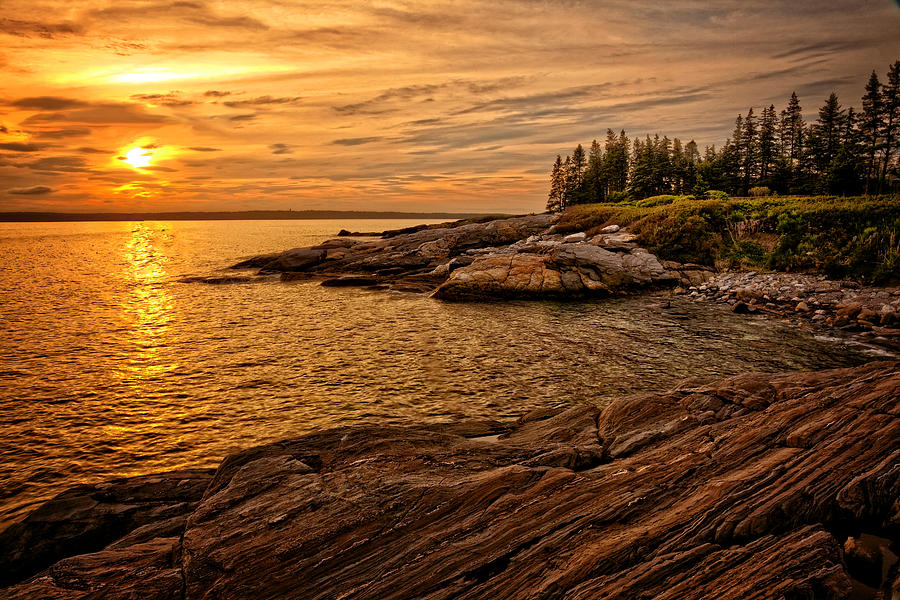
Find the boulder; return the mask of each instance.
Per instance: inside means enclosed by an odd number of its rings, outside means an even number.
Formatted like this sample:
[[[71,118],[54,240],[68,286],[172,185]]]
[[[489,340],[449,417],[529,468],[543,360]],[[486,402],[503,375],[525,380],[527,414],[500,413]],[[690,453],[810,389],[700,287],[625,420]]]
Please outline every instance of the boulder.
[[[613,234],[619,231],[621,229],[620,225],[612,224],[602,228],[600,231],[601,234]]]
[[[434,291],[433,297],[448,300],[464,300],[498,298],[578,297],[588,295],[605,295],[653,285],[670,285],[676,281],[674,276],[663,268],[656,257],[642,249],[635,249],[628,253],[613,252],[591,244],[574,243],[555,246],[546,254],[524,252],[516,253],[498,251],[476,258],[471,265],[453,271],[447,280]]]
[[[326,251],[322,249],[304,248],[298,248],[281,253],[275,258],[262,266],[262,270],[273,271],[301,271],[306,270],[318,264],[324,260],[326,256]]]

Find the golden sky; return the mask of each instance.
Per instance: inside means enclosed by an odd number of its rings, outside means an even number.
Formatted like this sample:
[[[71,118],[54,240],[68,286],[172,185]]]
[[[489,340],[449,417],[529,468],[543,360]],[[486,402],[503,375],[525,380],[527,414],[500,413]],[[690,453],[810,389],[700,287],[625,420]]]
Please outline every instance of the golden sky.
[[[555,155],[605,135],[606,128],[625,129],[632,135],[658,132],[703,144],[724,142],[737,113],[774,102],[779,111],[795,89],[809,119],[833,89],[845,105],[858,105],[863,86],[873,67],[882,77],[890,63],[900,58],[900,11],[893,0],[774,1],[506,0],[481,1],[119,0],[1,0],[0,13],[0,210],[112,211],[302,209],[504,212],[541,211],[546,199],[547,175]]]

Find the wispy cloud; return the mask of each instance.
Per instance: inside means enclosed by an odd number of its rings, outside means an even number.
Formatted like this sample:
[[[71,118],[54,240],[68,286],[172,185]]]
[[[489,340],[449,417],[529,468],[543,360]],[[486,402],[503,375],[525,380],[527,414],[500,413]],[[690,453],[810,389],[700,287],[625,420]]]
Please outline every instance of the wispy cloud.
[[[38,185],[34,186],[8,189],[7,193],[15,195],[40,195],[52,193],[54,190],[48,186]]]

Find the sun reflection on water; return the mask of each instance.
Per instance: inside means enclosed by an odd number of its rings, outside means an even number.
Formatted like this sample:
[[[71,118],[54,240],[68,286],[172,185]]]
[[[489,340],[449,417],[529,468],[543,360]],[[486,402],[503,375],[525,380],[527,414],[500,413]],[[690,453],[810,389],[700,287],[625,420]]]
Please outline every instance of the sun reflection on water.
[[[123,355],[117,373],[122,382],[130,386],[142,396],[151,396],[165,374],[177,368],[169,346],[175,299],[165,286],[167,277],[166,264],[169,259],[160,246],[169,236],[165,224],[131,224],[131,234],[122,251],[123,264],[122,275],[129,284],[130,292],[122,301],[122,317],[127,330]]]

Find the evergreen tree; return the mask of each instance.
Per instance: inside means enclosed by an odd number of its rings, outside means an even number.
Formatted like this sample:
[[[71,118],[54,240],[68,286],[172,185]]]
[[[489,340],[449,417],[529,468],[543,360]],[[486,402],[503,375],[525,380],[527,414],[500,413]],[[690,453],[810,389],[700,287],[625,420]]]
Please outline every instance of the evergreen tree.
[[[881,130],[881,137],[883,145],[882,155],[883,154],[881,175],[879,181],[879,194],[882,190],[883,184],[888,175],[894,151],[897,144],[897,132],[900,127],[900,59],[889,67],[887,81],[882,90],[882,101],[884,113],[884,124]]]
[[[683,159],[685,165],[682,186],[682,193],[694,193],[698,182],[698,173],[697,169],[700,161],[700,156],[697,143],[692,139],[685,145]]]
[[[631,195],[637,198],[645,198],[654,195],[654,152],[652,140],[647,136],[646,140],[635,139],[632,152],[632,162],[631,175],[628,190]]]
[[[564,183],[562,168],[562,163],[561,156],[557,155],[556,160],[553,166],[551,174],[551,184],[546,209],[549,212],[558,212],[562,210],[563,205]]]
[[[561,210],[567,208],[571,203],[571,198],[574,187],[574,171],[571,157],[567,155],[562,164],[561,170],[562,176],[562,192],[560,202],[560,206]]]
[[[813,130],[816,161],[816,165],[820,173],[826,173],[831,162],[839,150],[844,123],[846,116],[836,94],[832,92],[824,105],[819,109],[817,121]]]
[[[780,137],[782,141],[782,153],[787,156],[792,165],[796,165],[800,158],[802,151],[803,130],[805,125],[802,116],[802,111],[797,94],[793,92],[786,108],[782,113]]]
[[[825,186],[830,194],[846,196],[859,194],[863,188],[860,175],[864,172],[863,153],[857,126],[858,119],[855,111],[851,106],[842,124],[839,149],[829,165],[828,171],[825,175]]]
[[[593,140],[588,154],[587,163],[584,173],[582,187],[582,196],[581,200],[586,203],[593,203],[605,201],[606,195],[606,183],[603,168],[603,155],[601,147],[597,140]]]
[[[740,144],[738,148],[742,161],[741,173],[742,177],[742,183],[741,194],[746,195],[758,175],[759,152],[758,149],[758,130],[752,107],[751,107],[743,121],[743,129]]]
[[[880,135],[885,125],[885,113],[880,83],[876,72],[873,70],[865,88],[865,93],[862,99],[862,111],[860,123],[860,128],[864,143],[866,159],[865,176],[865,193],[868,194],[874,181],[879,178],[880,166],[876,159],[879,148]]]
[[[777,122],[777,117],[774,105],[771,105],[763,110],[760,123],[758,144],[759,150],[759,176],[761,183],[768,185],[772,169],[776,160],[778,147],[776,138]]]
[[[671,186],[675,194],[681,194],[685,193],[685,184],[687,169],[687,162],[681,142],[679,138],[675,138],[672,143],[671,160],[671,167],[672,179]]]
[[[607,132],[603,162],[603,170],[607,187],[607,197],[612,193],[625,191],[628,184],[630,144],[629,140],[624,130],[617,136],[610,128]]]

